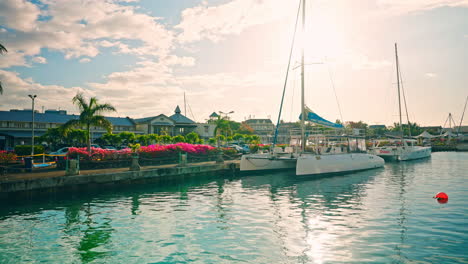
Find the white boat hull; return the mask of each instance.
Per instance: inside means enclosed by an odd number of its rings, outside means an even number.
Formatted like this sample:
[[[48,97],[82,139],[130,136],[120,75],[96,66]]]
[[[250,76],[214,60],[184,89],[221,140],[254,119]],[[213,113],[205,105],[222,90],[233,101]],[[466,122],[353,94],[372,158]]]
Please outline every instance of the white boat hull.
[[[292,169],[296,168],[296,158],[291,155],[278,155],[274,156],[270,154],[249,154],[247,155],[243,155],[241,159],[240,166],[240,171],[260,171],[277,170],[281,170]]]
[[[416,146],[406,150],[402,150],[398,157],[398,160],[402,161],[418,159],[430,157],[431,155],[431,147],[422,147]]]
[[[411,146],[402,147],[398,147],[384,148],[379,148],[373,149],[370,153],[377,155],[385,159],[388,159],[402,161],[412,160],[430,157],[432,151],[431,147]]]
[[[313,175],[331,173],[338,173],[356,171],[384,167],[384,160],[380,157],[373,155],[362,153],[352,153],[350,154],[322,155],[308,154],[304,154],[298,157],[296,167],[296,175]]]

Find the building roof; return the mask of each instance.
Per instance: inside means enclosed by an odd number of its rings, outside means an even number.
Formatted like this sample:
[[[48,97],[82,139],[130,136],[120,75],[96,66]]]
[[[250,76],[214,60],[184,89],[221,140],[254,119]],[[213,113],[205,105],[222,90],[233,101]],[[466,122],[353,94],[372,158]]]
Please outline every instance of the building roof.
[[[249,124],[254,123],[269,123],[273,124],[271,120],[272,119],[249,119],[245,121],[245,122]]]
[[[0,135],[4,135],[13,137],[18,138],[31,138],[32,136],[32,131],[0,131]],[[38,131],[36,130],[34,134],[36,136],[41,136],[46,132],[42,131]]]
[[[220,116],[215,112],[213,112],[209,117],[211,118],[212,117],[216,118]]]
[[[373,129],[380,128],[386,128],[386,126],[384,125],[369,125],[369,128]]]
[[[181,114],[181,112],[179,106],[177,106],[175,110],[175,114],[169,117],[170,118],[177,124],[195,124],[195,122]]]
[[[63,113],[46,111],[45,113],[35,113],[34,116],[35,122],[40,123],[54,123],[61,124],[65,123],[70,120],[79,118],[79,115],[68,115]],[[30,122],[32,121],[32,110],[12,110],[8,111],[0,111],[0,121]],[[123,118],[119,117],[104,117],[108,120],[114,125],[121,126],[133,126],[134,124],[132,120],[127,117]]]

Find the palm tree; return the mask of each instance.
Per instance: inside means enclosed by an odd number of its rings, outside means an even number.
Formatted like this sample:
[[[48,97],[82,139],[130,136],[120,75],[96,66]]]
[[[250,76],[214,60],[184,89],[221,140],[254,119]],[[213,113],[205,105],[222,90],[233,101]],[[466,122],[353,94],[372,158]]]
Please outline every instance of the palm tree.
[[[1,44],[0,45],[0,54],[3,54],[8,52],[6,48]],[[0,83],[0,94],[4,93],[3,92],[3,88],[1,82]]]
[[[81,113],[78,119],[73,119],[64,124],[65,127],[84,126],[86,131],[87,151],[90,152],[91,150],[91,131],[90,133],[91,126],[96,126],[101,127],[106,129],[109,134],[112,130],[112,123],[100,114],[104,112],[117,111],[112,105],[106,103],[104,104],[99,104],[97,99],[93,96],[88,103],[85,100],[82,93],[78,93],[72,100],[73,104],[77,105]]]

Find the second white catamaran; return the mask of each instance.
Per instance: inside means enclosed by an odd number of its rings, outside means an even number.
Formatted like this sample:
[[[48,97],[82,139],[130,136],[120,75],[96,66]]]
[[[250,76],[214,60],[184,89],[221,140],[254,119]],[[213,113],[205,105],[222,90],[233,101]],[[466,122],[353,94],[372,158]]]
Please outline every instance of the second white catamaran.
[[[404,134],[402,122],[400,91],[401,75],[399,67],[397,44],[395,42],[395,58],[396,62],[397,84],[398,91],[399,113],[399,118],[400,138],[396,139],[390,140],[390,144],[385,146],[380,146],[381,142],[378,141],[374,143],[374,145],[369,151],[369,153],[377,155],[387,160],[405,161],[430,157],[433,148],[424,146],[416,146],[416,140],[412,139],[405,139]],[[410,126],[409,117],[408,119],[408,125],[409,131],[411,131]]]

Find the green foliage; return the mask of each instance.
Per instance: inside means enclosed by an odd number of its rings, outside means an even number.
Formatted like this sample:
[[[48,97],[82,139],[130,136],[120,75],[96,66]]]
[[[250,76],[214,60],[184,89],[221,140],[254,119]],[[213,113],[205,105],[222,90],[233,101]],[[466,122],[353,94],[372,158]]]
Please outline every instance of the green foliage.
[[[119,134],[105,133],[101,138],[105,143],[104,145],[120,146],[122,142],[122,139]]]
[[[46,132],[46,133],[41,136],[37,138],[37,142],[45,142],[50,145],[53,149],[57,147],[57,146],[61,144],[65,144],[67,133],[70,129],[66,129],[65,127],[61,126],[54,128],[49,128]]]
[[[209,138],[208,143],[211,145],[215,145],[217,141],[216,138]]]
[[[238,154],[237,150],[233,148],[224,148],[222,149],[223,153],[224,154],[229,156],[233,156],[237,154]]]
[[[155,134],[148,134],[148,139],[149,137],[150,144],[154,144],[162,142],[161,141],[161,139],[159,135]]]
[[[186,142],[186,140],[184,136],[180,135],[177,135],[172,138],[172,142],[175,143]]]
[[[84,130],[80,129],[71,129],[66,131],[65,130],[65,135],[64,142],[66,145],[75,146],[86,144],[87,134],[88,133]]]
[[[347,123],[346,128],[357,129],[367,129],[368,125],[369,124],[367,124],[362,121],[354,122],[355,121],[350,121],[348,122]]]
[[[126,132],[126,131],[118,134],[121,139],[122,139],[122,143],[129,145],[135,143],[136,139],[136,137],[134,133],[132,132]]]
[[[172,137],[168,135],[161,135],[160,137],[160,141],[165,144],[171,143],[172,141]]]
[[[141,147],[141,145],[137,143],[138,144],[131,144],[130,147],[132,151],[132,152],[136,153]]]
[[[187,143],[194,144],[199,143],[197,142],[201,139],[199,139],[199,135],[198,134],[194,132],[189,132],[191,133],[188,133],[185,137]]]
[[[70,120],[63,125],[65,129],[73,127],[79,127],[84,126],[86,131],[86,139],[88,147],[87,148],[89,152],[91,148],[91,136],[90,134],[91,126],[95,126],[105,128],[109,134],[112,130],[112,126],[111,122],[101,115],[102,113],[116,111],[116,109],[111,105],[106,103],[101,105],[95,97],[91,97],[88,104],[85,99],[82,93],[78,93],[72,100],[73,104],[77,105],[80,111],[79,118]]]
[[[244,140],[245,136],[239,133],[237,133],[233,135],[232,138],[234,140],[240,142]]]
[[[31,153],[32,146],[30,145],[16,145],[14,151],[17,155],[21,156],[30,155]],[[34,154],[43,154],[44,152],[44,147],[41,145],[35,145],[34,148]]]
[[[136,141],[140,143],[140,144],[145,146],[149,145],[150,139],[148,135],[137,135],[136,137]]]

